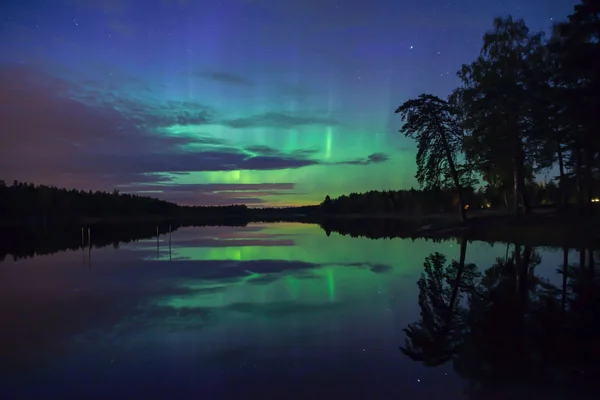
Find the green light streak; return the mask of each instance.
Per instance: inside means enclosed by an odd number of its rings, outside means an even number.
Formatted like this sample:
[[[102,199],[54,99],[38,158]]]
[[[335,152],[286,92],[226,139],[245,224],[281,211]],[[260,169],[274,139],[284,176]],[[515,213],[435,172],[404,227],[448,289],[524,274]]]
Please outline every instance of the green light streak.
[[[414,186],[416,183],[413,178],[415,171],[413,152],[391,152],[385,133],[372,133],[374,128],[346,126],[342,127],[326,126],[301,126],[286,130],[267,128],[234,129],[218,125],[174,125],[159,129],[160,134],[204,140],[186,146],[184,150],[193,152],[203,149],[232,147],[252,157],[257,157],[257,153],[245,150],[246,146],[267,146],[284,154],[291,154],[298,149],[316,149],[317,153],[311,157],[326,163],[362,159],[372,153],[380,152],[389,153],[392,158],[388,163],[355,166],[343,165],[316,165],[295,169],[269,170],[249,170],[198,172],[168,175],[173,184],[224,183],[249,184],[272,183],[294,183],[293,196],[270,195],[266,192],[260,196],[268,205],[287,206],[313,204],[321,202],[326,195],[337,196],[346,193],[370,190],[382,190]],[[402,174],[390,173],[390,165],[395,165],[394,169],[401,165]],[[331,114],[334,105],[332,98],[329,105]],[[214,142],[223,144],[206,144],[207,138]],[[379,132],[385,132],[382,128]]]
[[[328,161],[331,157],[332,147],[332,139],[333,141],[332,135],[333,137],[332,128],[328,126],[327,130],[326,139],[326,143],[325,147],[326,149],[325,153],[325,157]]]

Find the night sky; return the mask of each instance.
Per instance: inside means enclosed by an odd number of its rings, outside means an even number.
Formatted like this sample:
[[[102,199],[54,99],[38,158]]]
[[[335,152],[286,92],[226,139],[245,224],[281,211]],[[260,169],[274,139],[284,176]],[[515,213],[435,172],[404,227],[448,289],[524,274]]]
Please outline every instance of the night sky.
[[[14,179],[58,186],[143,193],[184,204],[212,205],[242,203],[252,206],[310,205],[343,193],[415,187],[415,144],[398,133],[400,122],[393,110],[406,100],[426,91],[444,97],[459,84],[455,71],[478,56],[482,33],[491,27],[494,16],[511,15],[524,18],[532,30],[549,29],[553,21],[565,19],[578,0],[443,1],[439,0],[197,0],[56,0],[50,1],[4,0],[0,8],[0,177],[10,184]]]

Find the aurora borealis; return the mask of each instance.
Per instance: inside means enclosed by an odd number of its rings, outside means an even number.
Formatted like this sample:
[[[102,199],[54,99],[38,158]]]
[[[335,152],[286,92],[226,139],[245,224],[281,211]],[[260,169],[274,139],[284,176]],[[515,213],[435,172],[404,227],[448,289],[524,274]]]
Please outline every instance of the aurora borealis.
[[[517,1],[427,1],[241,0],[204,1],[178,0],[58,0],[54,1],[10,0],[0,4],[0,179],[25,181],[91,190],[118,190],[155,196],[184,204],[211,205],[242,203],[252,206],[277,206],[315,204],[327,195],[415,186],[414,144],[398,134],[400,123],[392,111],[405,100],[426,91],[445,97],[458,83],[455,71],[478,55],[481,34],[491,26],[493,16],[511,14],[525,19],[532,30],[548,29],[553,20],[564,18],[577,2],[553,0]]]

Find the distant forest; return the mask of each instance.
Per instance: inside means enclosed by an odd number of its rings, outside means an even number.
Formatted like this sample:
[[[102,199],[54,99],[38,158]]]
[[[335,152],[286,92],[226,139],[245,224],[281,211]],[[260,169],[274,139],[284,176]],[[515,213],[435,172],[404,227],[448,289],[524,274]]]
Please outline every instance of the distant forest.
[[[206,218],[237,218],[241,220],[270,220],[274,218],[306,218],[342,214],[383,214],[388,213],[412,215],[419,215],[451,212],[455,210],[458,201],[456,193],[453,189],[442,189],[383,191],[370,191],[365,193],[345,195],[333,199],[328,196],[320,205],[291,208],[260,208],[250,209],[244,205],[216,206],[181,206],[174,203],[150,197],[118,192],[88,191],[55,187],[15,181],[9,186],[0,180],[0,217],[4,220],[24,220],[38,223],[45,222],[77,220],[84,218],[99,218],[163,217],[169,219]],[[489,186],[481,189],[468,188],[463,191],[468,209],[486,208],[495,209],[505,209],[510,207],[512,193],[509,187],[502,191]],[[552,181],[544,185],[531,182],[527,187],[534,206],[559,203],[561,194],[557,184]]]
[[[49,186],[15,181],[9,187],[4,181],[0,181],[0,218],[6,219],[29,220],[38,222],[49,220],[69,218],[76,219],[83,217],[94,218],[121,217],[148,217],[152,216],[173,217],[232,216],[244,216],[248,209],[245,205],[237,205],[213,207],[191,206],[180,206],[174,203],[150,197],[118,192],[88,191],[60,188]]]
[[[423,215],[430,214],[454,212],[458,204],[458,197],[455,188],[441,189],[431,189],[417,190],[413,188],[409,190],[387,191],[371,191],[364,193],[353,193],[335,198],[326,197],[321,204],[322,210],[327,214],[397,213],[414,215],[418,214]],[[466,210],[480,209],[511,209],[514,194],[509,187],[496,187],[489,185],[478,189],[471,187],[462,188]],[[527,193],[533,207],[557,205],[561,202],[561,192],[557,184],[553,181],[544,184],[531,181],[527,185]],[[576,203],[575,193],[570,199],[570,203]]]

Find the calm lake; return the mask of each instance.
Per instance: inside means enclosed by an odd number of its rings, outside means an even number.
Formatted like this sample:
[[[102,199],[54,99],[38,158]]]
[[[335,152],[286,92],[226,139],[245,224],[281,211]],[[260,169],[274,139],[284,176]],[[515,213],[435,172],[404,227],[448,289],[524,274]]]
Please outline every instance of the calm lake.
[[[463,247],[458,239],[446,241],[354,238],[333,233],[329,236],[315,224],[253,224],[243,227],[185,227],[154,238],[99,248],[71,250],[14,260],[9,251],[0,265],[0,399],[99,399],[124,398],[206,399],[235,398],[353,398],[378,399],[563,398],[570,388],[580,387],[574,398],[594,393],[589,374],[598,372],[599,345],[589,347],[586,334],[600,336],[591,315],[598,316],[600,300],[593,286],[598,280],[593,252],[470,242]],[[414,323],[414,337],[407,346],[405,328]],[[421,285],[417,284],[427,261],[430,269]],[[565,254],[569,272],[563,284]]]

